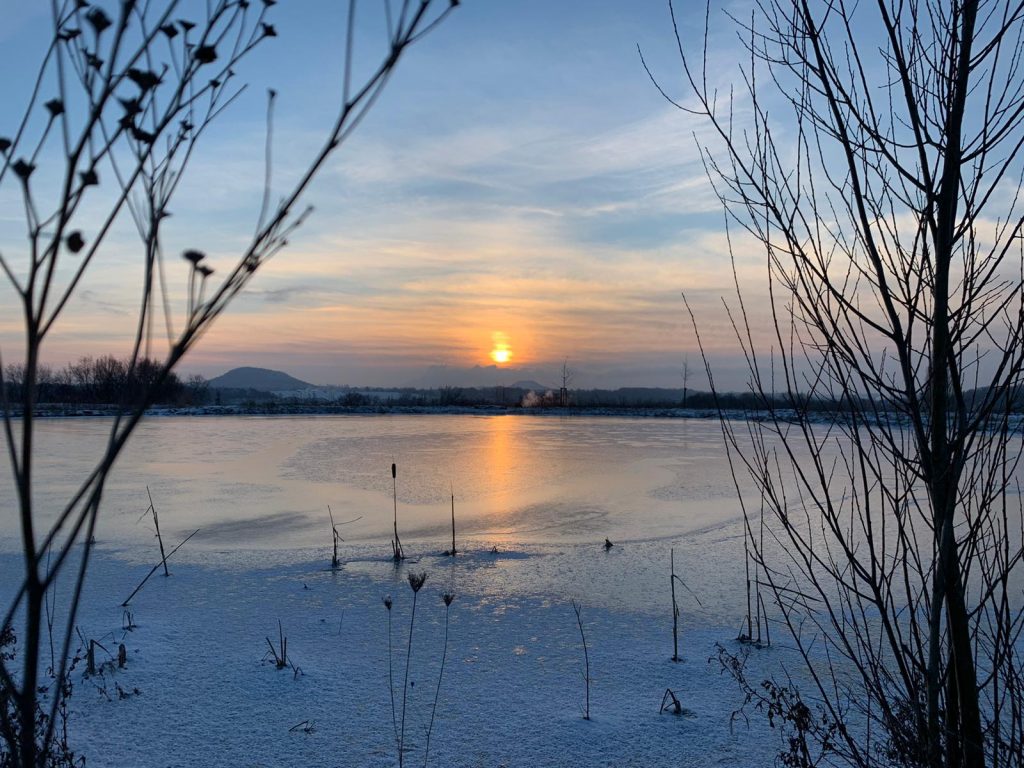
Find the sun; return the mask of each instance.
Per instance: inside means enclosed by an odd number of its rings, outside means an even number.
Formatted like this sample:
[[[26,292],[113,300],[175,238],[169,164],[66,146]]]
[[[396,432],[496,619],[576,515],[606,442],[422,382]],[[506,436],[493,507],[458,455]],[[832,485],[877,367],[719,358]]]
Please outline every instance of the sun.
[[[491,360],[500,365],[510,362],[512,355],[511,349],[507,335],[502,332],[496,331],[492,335],[492,343],[493,347],[490,353]]]

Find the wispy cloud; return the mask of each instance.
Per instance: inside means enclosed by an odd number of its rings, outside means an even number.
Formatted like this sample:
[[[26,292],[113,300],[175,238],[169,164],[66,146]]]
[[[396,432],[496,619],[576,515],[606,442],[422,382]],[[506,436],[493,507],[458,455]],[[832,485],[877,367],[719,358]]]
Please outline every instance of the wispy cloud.
[[[674,44],[662,4],[591,3],[586,5],[481,3],[424,46],[420,60],[400,72],[378,107],[310,192],[318,211],[288,249],[266,266],[202,344],[190,364],[208,373],[219,373],[228,361],[285,368],[321,382],[378,383],[422,365],[487,363],[493,333],[506,333],[517,364],[543,364],[571,357],[582,370],[665,370],[696,344],[680,293],[713,320],[708,343],[727,343],[718,296],[732,292],[732,273],[719,203],[707,180],[699,146],[715,141],[708,125],[666,103],[646,80],[634,48],[637,39],[661,41],[651,61],[673,64]],[[188,272],[177,256],[184,248],[203,248],[219,279],[243,250],[255,224],[263,181],[263,97],[256,88],[209,133],[179,191],[163,242],[170,299],[180,324]],[[136,312],[142,278],[140,252],[127,222],[121,222],[46,354],[58,362],[81,353],[115,352],[130,339],[130,325],[110,323],[111,316]],[[326,113],[303,101],[336,84],[311,83],[291,68],[293,60],[337,61],[330,36],[313,32],[295,42],[282,39],[270,80],[284,85],[274,147],[274,196],[283,192],[321,140],[315,125]],[[757,277],[763,256],[738,235],[732,243],[740,278]],[[0,197],[0,236],[17,223],[15,200]],[[17,347],[19,335],[15,319],[1,315],[0,345]]]

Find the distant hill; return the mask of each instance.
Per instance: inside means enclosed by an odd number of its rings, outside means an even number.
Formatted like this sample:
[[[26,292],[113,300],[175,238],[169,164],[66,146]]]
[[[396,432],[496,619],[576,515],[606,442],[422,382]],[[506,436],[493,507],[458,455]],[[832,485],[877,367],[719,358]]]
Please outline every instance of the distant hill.
[[[219,389],[248,389],[266,392],[310,389],[315,386],[280,371],[254,367],[240,367],[231,370],[209,381],[209,387]]]

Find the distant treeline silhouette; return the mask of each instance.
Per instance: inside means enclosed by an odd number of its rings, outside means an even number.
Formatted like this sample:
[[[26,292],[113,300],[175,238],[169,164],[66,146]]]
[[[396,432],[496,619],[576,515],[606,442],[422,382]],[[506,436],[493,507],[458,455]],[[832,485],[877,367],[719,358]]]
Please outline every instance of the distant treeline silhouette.
[[[385,391],[372,388],[353,389],[335,399],[320,402],[346,407],[370,406],[383,403],[399,407],[491,407],[543,409],[678,409],[740,411],[786,410],[807,413],[846,413],[854,411],[888,412],[886,404],[879,402],[870,403],[847,396],[834,398],[784,393],[763,394],[752,392],[722,392],[716,393],[680,389],[631,387],[615,389],[581,389],[567,390],[563,399],[559,390],[533,390],[516,387],[471,387],[463,388],[448,386],[435,389],[420,389],[406,388]],[[1024,404],[1019,399],[1003,405],[1008,411],[1020,412]],[[982,391],[964,392],[966,402],[970,408]],[[280,398],[264,393],[264,398],[281,403],[296,402],[289,398]]]
[[[146,390],[155,385],[161,368],[157,362],[144,358],[131,367],[129,359],[119,359],[108,355],[97,357],[85,356],[58,369],[43,365],[38,368],[34,399],[40,403],[96,404],[133,404],[139,401]],[[173,372],[154,390],[152,402],[156,404],[175,405],[199,405],[208,400],[207,382],[200,376],[191,376],[185,383]],[[19,402],[23,399],[25,377],[23,365],[9,363],[4,369],[4,383],[8,401]]]
[[[676,409],[713,410],[717,409],[758,411],[774,409],[832,412],[850,411],[850,401],[806,397],[796,398],[781,393],[777,396],[766,397],[750,392],[712,394],[707,392],[689,390],[684,394],[683,389],[630,387],[615,389],[575,389],[566,391],[564,398],[558,390],[534,390],[517,387],[457,387],[447,386],[434,389],[404,388],[384,391],[373,388],[353,389],[335,399],[320,402],[347,407],[369,406],[382,403],[398,407],[493,407],[543,409]],[[280,398],[264,393],[264,397],[281,403],[292,402],[290,398]]]
[[[557,390],[535,390],[519,387],[459,387],[379,389],[371,387],[347,389],[335,397],[304,397],[245,388],[211,387],[205,378],[194,374],[184,381],[172,372],[155,392],[152,404],[181,407],[215,405],[254,407],[300,406],[353,408],[376,407],[420,408],[455,407],[546,410],[599,409],[605,410],[672,409],[743,411],[793,410],[808,413],[841,413],[874,408],[863,402],[854,403],[848,398],[830,398],[744,392],[708,392],[667,388],[572,389],[562,393]],[[143,358],[132,369],[128,360],[109,356],[83,357],[58,369],[40,365],[35,397],[40,404],[114,405],[135,403],[159,375],[157,363]],[[22,398],[24,377],[22,365],[10,364],[4,368],[4,384],[8,401],[16,405]],[[1024,405],[1019,398],[1004,408],[1019,413]],[[964,392],[968,406],[983,392]],[[877,405],[878,412],[885,412],[884,406]]]

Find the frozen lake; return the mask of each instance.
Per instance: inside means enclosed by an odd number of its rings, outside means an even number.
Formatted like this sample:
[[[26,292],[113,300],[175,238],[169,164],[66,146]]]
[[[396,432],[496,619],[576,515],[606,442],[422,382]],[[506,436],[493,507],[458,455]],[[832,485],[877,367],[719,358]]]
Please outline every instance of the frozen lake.
[[[433,556],[450,546],[451,495],[454,491],[458,546],[465,551],[489,552],[495,545],[505,555],[477,587],[486,591],[555,594],[597,593],[599,602],[661,611],[669,547],[675,547],[682,574],[713,612],[710,621],[737,621],[742,559],[740,515],[719,426],[715,420],[572,417],[437,415],[266,417],[152,417],[139,427],[108,483],[97,533],[99,547],[131,559],[148,560],[156,550],[149,519],[139,520],[148,505],[146,486],[152,491],[166,539],[173,544],[198,527],[202,530],[175,559],[217,565],[302,562],[330,556],[329,504],[338,522],[361,518],[340,528],[346,541],[342,553],[350,568],[386,578],[393,516],[391,463],[396,462],[399,529],[408,555]],[[44,518],[52,515],[85,475],[106,437],[105,419],[75,418],[38,421],[39,460],[36,501]],[[8,551],[15,545],[15,519],[5,514],[0,533]],[[13,487],[9,481],[0,485],[0,505],[13,510]],[[592,549],[594,557],[532,557],[570,551]],[[607,556],[600,547],[606,536],[617,545]]]
[[[410,738],[419,761],[444,638],[442,593],[452,592],[452,638],[438,718],[437,765],[641,765],[746,766],[771,764],[782,735],[759,717],[733,722],[742,695],[715,660],[719,643],[734,651],[746,603],[742,517],[717,420],[441,414],[408,416],[152,417],[142,424],[107,485],[92,564],[75,627],[100,643],[126,643],[128,666],[91,679],[76,671],[71,723],[73,742],[93,766],[150,765],[193,766],[198,743],[210,765],[394,766],[388,664],[404,664],[405,627],[411,621],[408,573],[427,571],[409,689],[415,712]],[[75,489],[105,441],[105,420],[76,418],[39,421],[37,500],[41,517],[52,516]],[[198,528],[200,532],[171,562],[172,579],[154,578],[131,601],[131,623],[120,604],[159,558],[147,509],[149,485],[170,547]],[[6,601],[18,582],[13,488],[0,482],[0,591]],[[778,624],[775,644],[749,659],[752,680],[784,671],[807,684],[805,669]],[[581,660],[573,599],[581,603],[594,666],[593,721],[580,718]],[[669,553],[690,590],[679,590],[681,663],[673,664]],[[276,636],[279,621],[301,675],[273,668],[263,638]],[[391,560],[392,462],[397,464],[398,523],[408,559],[397,567]],[[342,567],[331,571],[328,503],[343,526]],[[657,713],[666,686],[678,694],[687,712],[680,718]],[[447,558],[454,491],[460,555]],[[384,595],[394,596],[394,614],[383,608]],[[114,684],[141,695],[120,696]],[[68,575],[57,587],[66,596]]]
[[[738,509],[716,420],[439,415],[389,416],[231,417],[151,417],[140,426],[119,463],[106,492],[99,538],[123,542],[148,536],[148,529],[135,523],[147,504],[147,484],[170,532],[203,528],[204,545],[225,548],[298,548],[326,543],[328,503],[339,520],[363,518],[344,528],[347,541],[389,539],[393,517],[391,463],[396,462],[400,532],[404,539],[443,542],[454,492],[459,532],[490,543],[542,543],[665,538],[735,519]],[[98,418],[39,420],[39,497],[44,512],[55,509],[90,468],[106,437],[106,422]],[[9,504],[13,489],[8,481],[2,487],[0,502]],[[12,534],[8,517],[3,534]]]
[[[734,731],[728,724],[741,695],[708,658],[736,635],[743,612],[743,545],[740,515],[717,421],[515,416],[422,415],[329,417],[152,417],[140,427],[108,485],[77,627],[85,637],[127,645],[128,667],[89,679],[76,672],[70,720],[72,743],[94,767],[159,764],[184,768],[195,764],[197,743],[209,765],[387,766],[396,764],[389,709],[389,625],[381,597],[394,595],[396,665],[402,665],[410,606],[409,571],[428,572],[412,665],[410,749],[419,762],[441,654],[441,592],[453,592],[452,637],[431,757],[436,765],[614,766],[683,763],[696,766],[769,764],[776,743],[762,722]],[[104,420],[79,418],[41,421],[37,503],[50,516],[71,493],[105,439]],[[131,602],[133,629],[127,629],[121,602],[160,557],[145,510],[149,485],[170,545],[200,527],[201,531],[171,562],[172,579],[153,578]],[[593,721],[581,719],[581,651],[571,600],[581,602],[594,666]],[[698,597],[680,590],[682,663],[673,664],[668,553],[674,548],[677,569]],[[13,590],[19,569],[13,513],[3,517],[0,583]],[[303,674],[277,670],[267,661],[264,637],[276,634],[279,619],[289,639],[289,654]],[[398,516],[407,560],[398,567],[391,561],[392,461],[398,465]],[[329,503],[337,520],[362,519],[344,528],[341,569],[330,570]],[[675,690],[687,709],[683,718],[657,713],[666,686]],[[448,557],[452,488],[455,495],[459,557]],[[0,485],[0,503],[13,510],[10,482]],[[760,670],[776,663],[774,651],[754,660]],[[309,734],[292,727],[303,722],[316,723]],[[115,684],[139,695],[112,694]]]

